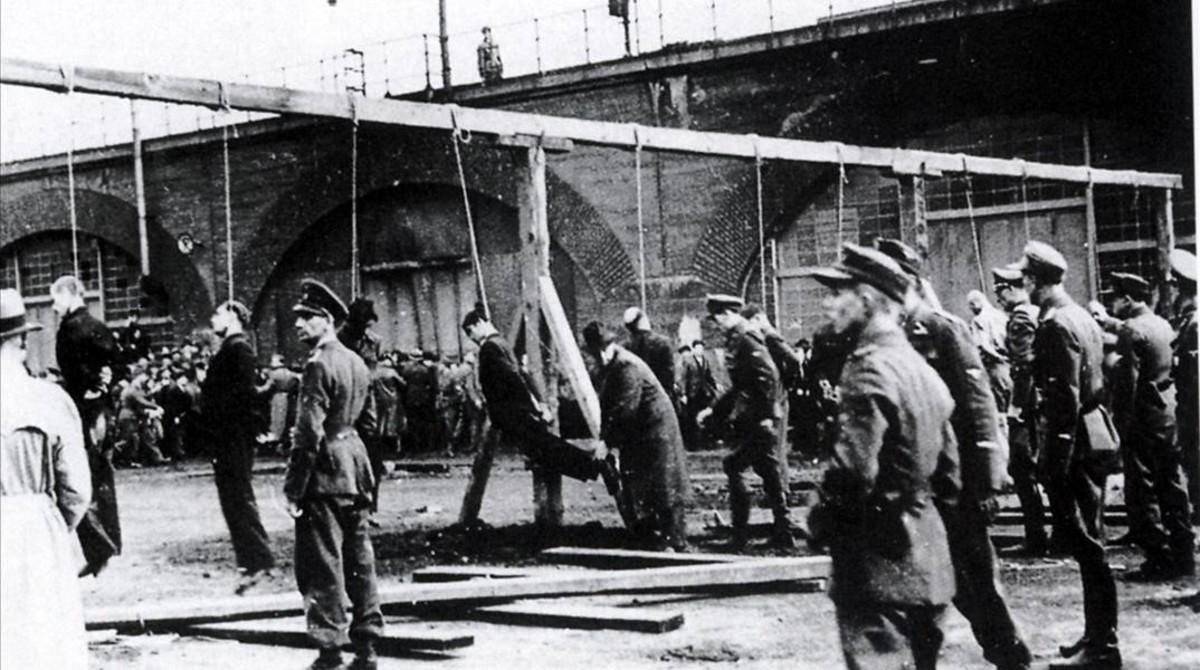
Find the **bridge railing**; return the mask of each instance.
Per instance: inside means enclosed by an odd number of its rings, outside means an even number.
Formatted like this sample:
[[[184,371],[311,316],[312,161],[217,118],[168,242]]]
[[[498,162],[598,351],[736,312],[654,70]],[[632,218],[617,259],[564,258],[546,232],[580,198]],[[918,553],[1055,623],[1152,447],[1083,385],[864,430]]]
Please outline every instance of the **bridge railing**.
[[[474,85],[481,81],[476,52],[484,25],[489,26],[503,62],[504,79],[645,54],[690,44],[702,44],[794,29],[865,9],[906,4],[888,0],[630,0],[628,51],[622,18],[610,16],[607,2],[520,21],[493,24],[478,16],[457,23],[468,26],[447,35],[452,86]],[[124,100],[75,94],[68,96],[37,91],[11,92],[40,109],[36,118],[6,116],[0,140],[0,162],[130,142],[132,134],[131,104],[136,104],[138,128],[143,139],[197,131],[253,121],[270,115]],[[230,80],[328,92],[355,90],[370,96],[403,95],[443,88],[441,46],[435,31],[418,33],[356,47],[320,58],[259,69]]]

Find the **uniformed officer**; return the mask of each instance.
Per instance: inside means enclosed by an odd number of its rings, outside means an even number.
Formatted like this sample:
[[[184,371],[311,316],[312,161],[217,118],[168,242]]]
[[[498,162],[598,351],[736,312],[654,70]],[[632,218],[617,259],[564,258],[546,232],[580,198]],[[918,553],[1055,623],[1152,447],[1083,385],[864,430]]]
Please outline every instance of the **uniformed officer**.
[[[740,298],[720,294],[706,296],[706,307],[709,315],[727,333],[731,387],[712,404],[697,415],[697,421],[703,428],[731,421],[737,446],[722,462],[729,482],[733,534],[731,543],[734,550],[743,549],[748,539],[750,496],[742,473],[750,467],[762,478],[764,491],[774,516],[771,544],[778,548],[794,548],[787,496],[787,456],[784,442],[779,439],[785,397],[778,371],[768,351],[762,333],[750,326],[739,312],[745,305]]]
[[[1172,374],[1174,332],[1168,322],[1153,312],[1149,306],[1153,286],[1144,278],[1128,273],[1113,273],[1113,310],[1123,321],[1118,331],[1117,353],[1119,357],[1114,374],[1112,397],[1115,423],[1121,439],[1126,504],[1133,541],[1143,548],[1147,561],[1127,579],[1139,581],[1154,581],[1192,575],[1195,571],[1189,503],[1181,465],[1181,454],[1176,439],[1176,396]]]
[[[218,306],[211,319],[214,332],[223,339],[219,349],[210,362],[207,375],[201,389],[201,408],[208,453],[212,456],[214,476],[221,508],[230,532],[237,565],[243,574],[236,593],[241,594],[256,584],[275,564],[268,537],[261,521],[252,484],[252,473],[259,429],[257,379],[255,353],[245,334],[245,327],[250,318],[249,309],[239,301],[228,301]]]
[[[1017,267],[1022,271],[1024,285],[1034,304],[1040,306],[1039,322],[1034,341],[1034,382],[1039,392],[1039,443],[1042,448],[1041,463],[1058,531],[1066,534],[1063,540],[1079,565],[1083,590],[1085,629],[1080,641],[1059,649],[1067,660],[1050,667],[1112,668],[1121,666],[1117,635],[1118,604],[1113,575],[1104,553],[1100,522],[1107,469],[1096,466],[1102,449],[1112,445],[1112,436],[1104,433],[1105,424],[1100,401],[1103,390],[1102,365],[1103,351],[1101,329],[1083,307],[1070,298],[1062,284],[1068,265],[1062,254],[1046,243],[1030,240]]]
[[[880,239],[878,248],[896,261],[909,275],[911,289],[906,298],[904,328],[912,345],[938,373],[954,401],[952,420],[962,464],[962,495],[957,505],[942,508],[959,589],[953,602],[969,622],[987,660],[1001,668],[1026,668],[1033,659],[1005,601],[988,529],[997,510],[996,496],[1004,486],[1007,466],[1007,444],[1001,432],[997,408],[986,370],[967,324],[957,317],[930,305],[915,288],[920,285],[918,252],[899,240]]]
[[[313,349],[302,377],[298,414],[284,488],[290,514],[296,519],[295,572],[305,602],[308,634],[321,649],[312,670],[341,668],[341,648],[353,642],[356,657],[350,667],[356,670],[373,670],[377,665],[374,642],[382,634],[383,622],[376,580],[374,552],[367,530],[367,520],[374,484],[370,462],[359,431],[373,432],[375,419],[370,402],[370,374],[364,361],[338,341],[336,324],[347,317],[347,307],[325,284],[308,278],[302,282],[302,297],[294,307],[297,336]],[[348,634],[344,602],[347,595],[353,605]]]
[[[1200,524],[1200,441],[1197,434],[1200,429],[1200,395],[1197,378],[1199,369],[1196,306],[1196,283],[1197,259],[1192,253],[1184,249],[1175,249],[1170,253],[1171,270],[1176,292],[1174,303],[1174,326],[1176,334],[1173,344],[1175,365],[1173,373],[1177,390],[1176,414],[1179,446],[1188,483],[1189,499],[1192,506],[1192,524]]]
[[[955,591],[955,575],[939,510],[959,493],[957,450],[951,420],[953,402],[945,384],[908,342],[898,322],[910,282],[899,266],[879,251],[845,243],[842,263],[816,271],[812,276],[832,291],[822,304],[836,331],[851,337],[853,348],[846,361],[839,388],[839,424],[832,461],[823,481],[820,501],[808,519],[814,545],[829,546],[833,568],[830,596],[834,602],[845,661],[850,668],[935,668],[943,637],[939,622]]]
[[[1043,556],[1048,548],[1044,524],[1044,506],[1037,478],[1037,448],[1033,426],[1037,404],[1032,378],[1033,356],[1033,342],[1038,320],[1038,308],[1030,303],[1028,293],[1023,289],[1021,270],[1006,267],[992,269],[996,296],[1008,315],[1006,330],[1006,349],[1011,371],[1012,389],[1007,413],[1009,452],[1008,472],[1013,482],[1023,515],[1025,543],[1020,552],[1030,556]]]
[[[676,363],[675,352],[668,338],[653,331],[647,316],[639,307],[630,307],[625,312],[623,322],[630,335],[628,351],[639,357],[647,364],[667,393],[674,407],[678,407],[678,395],[676,387]]]
[[[611,461],[580,450],[550,430],[542,402],[535,391],[536,386],[524,376],[513,352],[494,327],[480,304],[463,318],[462,328],[479,348],[478,363],[479,382],[492,424],[519,446],[535,465],[552,474],[559,474],[583,481],[587,481],[602,477],[610,493],[616,495],[620,488],[620,477]]]
[[[790,443],[788,436],[790,426],[791,410],[790,393],[799,387],[802,382],[803,359],[788,343],[769,320],[766,314],[760,306],[752,304],[742,309],[741,313],[751,328],[756,329],[762,336],[768,351],[779,373],[783,391],[780,424],[777,437],[781,441],[780,452],[783,456],[783,482],[789,481],[786,456],[789,450]]]

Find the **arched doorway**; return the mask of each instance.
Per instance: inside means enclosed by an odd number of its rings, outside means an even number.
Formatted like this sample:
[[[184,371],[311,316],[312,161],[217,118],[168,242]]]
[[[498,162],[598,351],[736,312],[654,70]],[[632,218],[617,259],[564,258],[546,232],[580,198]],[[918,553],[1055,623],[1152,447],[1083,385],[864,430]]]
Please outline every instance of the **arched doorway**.
[[[29,353],[28,364],[32,371],[40,373],[56,366],[54,347],[59,318],[51,310],[50,286],[60,276],[74,273],[70,231],[49,231],[22,238],[0,250],[0,287],[17,289],[22,295],[31,316],[45,327],[42,331],[31,334],[28,340]],[[151,304],[144,300],[139,282],[140,270],[137,259],[115,244],[87,233],[79,233],[79,277],[85,285],[85,301],[90,312],[111,327],[123,326],[134,311],[140,311],[142,323],[152,335],[159,330],[156,326],[169,326],[165,299]]]
[[[399,186],[363,196],[358,206],[362,294],[373,300],[380,320],[375,329],[382,337],[385,350],[426,350],[454,358],[471,347],[458,325],[477,300],[470,258],[469,237],[462,209],[461,191],[451,186],[422,184]],[[305,277],[318,278],[348,300],[350,293],[350,239],[349,204],[333,210],[309,227],[277,264],[254,308],[260,356],[276,350],[294,362],[305,352],[293,333],[292,308],[299,296],[300,281]],[[520,305],[520,245],[516,210],[498,200],[472,193],[471,202],[481,255],[481,264],[493,316],[501,330],[507,327]],[[568,255],[552,243],[551,272],[569,317],[573,320],[581,297],[590,306],[596,299],[585,278]]]

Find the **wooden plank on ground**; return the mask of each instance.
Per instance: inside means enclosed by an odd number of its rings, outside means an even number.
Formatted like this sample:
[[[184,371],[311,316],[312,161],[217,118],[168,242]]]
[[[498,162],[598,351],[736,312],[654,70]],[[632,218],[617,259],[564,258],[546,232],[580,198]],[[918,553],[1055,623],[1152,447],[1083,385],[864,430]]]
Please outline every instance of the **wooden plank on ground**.
[[[692,565],[634,570],[620,570],[572,573],[561,575],[429,584],[393,584],[380,587],[380,599],[386,611],[396,612],[431,606],[472,605],[492,604],[518,598],[542,598],[623,593],[658,593],[700,588],[757,588],[780,586],[829,576],[831,564],[827,556],[768,558],[702,565]],[[171,630],[206,623],[295,616],[302,613],[299,594],[265,594],[260,596],[232,597],[195,601],[139,604],[135,606],[96,608],[87,612],[87,625],[89,629],[112,628],[122,631]]]
[[[534,567],[529,568],[496,566],[431,566],[415,570],[412,574],[412,583],[439,583],[465,581],[473,579],[508,579],[533,576],[539,573],[538,568]],[[543,569],[539,572],[544,573],[549,572]]]
[[[189,627],[180,632],[185,634],[232,640],[249,643],[308,648],[314,646],[307,634],[305,620],[299,616],[289,618],[254,620],[237,622],[204,624]],[[376,650],[382,656],[396,656],[415,651],[448,651],[473,646],[474,635],[434,630],[419,624],[391,625],[385,627],[384,635],[376,641]]]
[[[466,616],[473,620],[497,624],[590,630],[620,630],[650,633],[664,633],[680,628],[684,622],[683,613],[607,606],[539,602],[535,603],[515,603],[480,608],[469,611]]]
[[[698,553],[674,553],[632,550],[578,547],[556,547],[541,551],[540,560],[552,563],[610,570],[615,569],[635,569],[690,565],[707,565],[739,561],[758,560],[748,556],[732,554]]]

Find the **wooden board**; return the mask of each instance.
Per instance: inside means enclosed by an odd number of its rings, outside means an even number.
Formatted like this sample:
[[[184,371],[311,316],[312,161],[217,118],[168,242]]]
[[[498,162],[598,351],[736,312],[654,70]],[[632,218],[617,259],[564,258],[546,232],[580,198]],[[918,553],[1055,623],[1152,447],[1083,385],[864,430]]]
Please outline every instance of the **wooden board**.
[[[600,438],[601,422],[601,414],[598,396],[593,386],[575,337],[552,280],[549,276],[540,277],[541,308],[553,343],[560,355],[560,368],[567,377],[592,436],[596,438]]]
[[[305,620],[299,616],[290,618],[253,620],[240,622],[203,624],[185,628],[181,633],[187,635],[199,635],[221,639],[236,640],[240,642],[292,647],[312,648],[314,644],[307,634]],[[449,651],[474,645],[474,636],[434,630],[420,624],[392,624],[385,627],[384,635],[376,641],[376,652],[384,656],[395,656],[414,651]]]
[[[467,581],[474,579],[508,579],[533,576],[550,572],[535,567],[527,568],[495,566],[432,566],[412,571],[412,583],[437,583]]]
[[[589,630],[620,630],[660,634],[680,628],[684,623],[683,613],[619,607],[540,602],[536,603],[515,603],[474,609],[466,615],[469,619],[498,624]]]
[[[829,557],[817,557],[772,558],[703,565],[693,565],[635,570],[620,570],[574,573],[562,575],[430,584],[395,584],[380,586],[380,598],[386,612],[398,612],[420,607],[452,605],[485,605],[518,598],[540,598],[621,593],[649,593],[677,591],[692,588],[735,587],[761,587],[829,577],[831,565]],[[303,613],[299,594],[265,594],[258,596],[236,597],[90,609],[86,614],[88,629],[114,628],[120,631],[169,630],[206,623],[295,616]]]
[[[470,108],[346,94],[337,94],[110,69],[65,66],[22,59],[0,58],[0,83],[61,91],[69,87],[76,92],[261,112],[353,119],[358,121],[447,130],[456,128],[481,134],[544,137],[603,146],[650,149],[750,159],[785,160],[894,169],[931,176],[964,172],[1020,178],[1180,189],[1184,186],[1181,175],[1103,169],[926,151],[848,145],[837,143],[722,133],[589,120],[480,108]]]
[[[687,553],[672,553],[648,551],[575,547],[556,547],[544,550],[540,554],[541,560],[557,564],[604,569],[634,569],[689,565],[707,565],[740,561],[752,561],[757,559],[748,556],[731,554]]]

